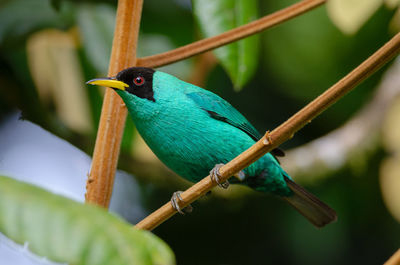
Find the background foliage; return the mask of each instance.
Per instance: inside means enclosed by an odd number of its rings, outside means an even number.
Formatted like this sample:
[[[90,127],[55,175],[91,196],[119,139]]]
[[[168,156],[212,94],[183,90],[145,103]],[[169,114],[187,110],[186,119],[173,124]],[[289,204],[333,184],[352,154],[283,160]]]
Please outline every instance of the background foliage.
[[[180,264],[348,264],[352,263],[375,264],[384,262],[400,244],[400,227],[394,213],[387,210],[388,202],[400,207],[380,184],[386,171],[400,177],[400,170],[381,166],[389,156],[398,157],[398,150],[386,148],[393,145],[400,135],[391,142],[382,145],[380,140],[368,154],[357,156],[338,171],[324,174],[317,182],[309,183],[308,188],[337,210],[339,221],[321,230],[316,230],[288,206],[274,198],[236,187],[226,191],[216,190],[213,194],[195,204],[195,212],[184,217],[176,216],[153,232],[170,245]],[[360,63],[389,39],[397,29],[397,1],[359,1],[332,0],[326,5],[247,40],[225,47],[214,54],[222,63],[218,64],[214,55],[206,54],[162,69],[187,81],[200,84],[227,99],[249,119],[261,132],[274,128]],[[115,1],[3,0],[0,5],[0,120],[17,108],[22,110],[24,118],[29,119],[91,154],[102,103],[102,89],[86,88],[84,82],[92,78],[105,75],[110,54],[115,15]],[[221,6],[211,6],[214,1],[158,0],[144,0],[138,55],[150,55],[189,43],[204,36],[211,36],[248,21],[288,6],[294,0],[242,1],[218,1]],[[136,175],[140,182],[145,207],[151,211],[169,199],[173,191],[183,189],[190,184],[180,180],[158,162],[135,133],[133,123],[128,119],[124,137],[119,167]],[[370,100],[388,66],[380,71],[306,127],[282,147],[286,149],[302,145],[333,130],[347,121]],[[358,2],[354,7],[345,3]],[[387,186],[399,184],[396,180]],[[224,12],[232,7],[234,12]],[[241,4],[246,13],[240,11]]]

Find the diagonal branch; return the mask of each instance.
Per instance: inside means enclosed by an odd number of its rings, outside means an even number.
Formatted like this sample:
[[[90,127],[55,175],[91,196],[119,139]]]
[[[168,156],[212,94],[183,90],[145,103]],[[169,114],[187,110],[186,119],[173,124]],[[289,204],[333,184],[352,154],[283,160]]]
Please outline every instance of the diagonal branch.
[[[355,69],[298,112],[277,128],[270,133],[267,132],[262,138],[251,147],[235,158],[224,166],[220,168],[221,178],[222,182],[226,180],[255,161],[274,148],[293,137],[294,134],[322,112],[337,101],[351,90],[381,67],[400,52],[400,32],[387,43]],[[144,219],[135,226],[138,228],[152,230],[175,214],[176,212],[169,202]],[[211,180],[209,175],[197,183],[181,194],[184,203],[179,203],[182,208],[196,200],[217,185]]]
[[[120,147],[127,113],[127,111],[120,97],[108,87],[107,89],[104,98],[100,120],[89,178],[87,184],[86,202],[97,204],[104,207],[108,207],[111,196]],[[109,68],[109,76],[113,76],[125,68],[136,64],[136,50],[143,0],[119,0],[116,19],[116,24]]]
[[[178,48],[173,50],[158,54],[137,59],[137,66],[151,67],[153,68],[162,66],[176,62],[199,54],[219,47],[257,33],[293,18],[302,14],[325,3],[327,0],[304,0],[286,8],[244,25],[228,31],[213,37],[207,38]]]

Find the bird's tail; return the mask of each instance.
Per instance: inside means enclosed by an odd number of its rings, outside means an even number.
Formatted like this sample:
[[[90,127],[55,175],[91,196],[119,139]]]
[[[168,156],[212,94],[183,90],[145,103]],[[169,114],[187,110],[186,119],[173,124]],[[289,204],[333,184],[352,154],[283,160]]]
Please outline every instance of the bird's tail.
[[[293,195],[286,197],[282,197],[290,204],[300,213],[305,217],[314,225],[319,228],[324,226],[332,222],[336,221],[337,217],[336,212],[331,208],[323,202],[300,186],[285,176],[285,180],[288,186],[293,193]]]

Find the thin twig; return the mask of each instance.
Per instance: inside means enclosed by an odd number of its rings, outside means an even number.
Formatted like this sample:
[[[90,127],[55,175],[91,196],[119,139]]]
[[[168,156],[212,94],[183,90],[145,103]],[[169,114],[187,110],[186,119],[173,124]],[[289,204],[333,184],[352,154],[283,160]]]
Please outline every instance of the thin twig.
[[[107,87],[104,99],[100,120],[89,178],[87,184],[86,202],[96,204],[107,208],[109,204],[113,186],[114,179],[119,153],[127,112],[122,100],[113,90]],[[116,25],[109,68],[109,76],[113,76],[123,69],[136,64],[136,49],[141,15],[143,0],[119,0],[116,19]]]
[[[286,8],[244,25],[210,38],[203,39],[167,52],[137,59],[137,66],[142,66],[154,68],[173,63],[193,56],[219,47],[257,33],[295,17],[321,5],[327,1],[325,0],[304,0]]]
[[[396,251],[384,264],[385,265],[400,265],[400,249]]]
[[[281,125],[270,133],[266,133],[262,138],[251,147],[235,158],[224,166],[220,168],[221,182],[225,181],[236,173],[245,168],[268,152],[275,148],[287,140],[293,137],[294,134],[322,112],[342,97],[357,85],[371,75],[396,55],[397,55],[400,49],[400,32],[387,43],[360,65],[346,76],[302,109]],[[176,213],[171,203],[167,203],[160,208],[138,223],[136,227],[143,229],[151,230],[158,226]],[[211,179],[209,175],[184,192],[181,195],[184,202],[180,204],[181,209],[201,197],[216,185]]]

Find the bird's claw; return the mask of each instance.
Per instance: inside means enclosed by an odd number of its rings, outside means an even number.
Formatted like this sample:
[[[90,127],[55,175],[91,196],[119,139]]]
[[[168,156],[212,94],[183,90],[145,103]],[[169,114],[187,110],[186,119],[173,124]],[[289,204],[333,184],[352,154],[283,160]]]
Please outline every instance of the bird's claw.
[[[219,169],[225,164],[217,164],[210,172],[210,177],[212,181],[217,183],[219,187],[224,188],[222,189],[227,189],[229,186],[229,181],[226,181],[222,183],[220,181],[221,176],[219,172]]]
[[[182,191],[177,191],[175,192],[174,192],[171,198],[171,204],[174,209],[178,212],[183,215],[186,213],[188,213],[192,212],[193,208],[190,204],[185,207],[186,208],[181,209],[180,205],[179,207],[179,202],[184,202],[181,195]]]

